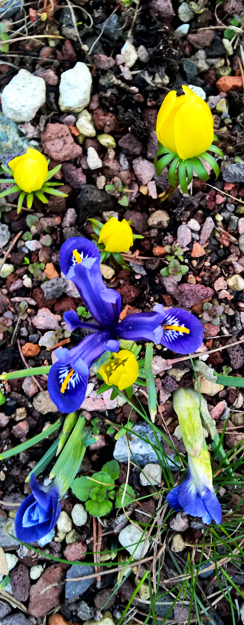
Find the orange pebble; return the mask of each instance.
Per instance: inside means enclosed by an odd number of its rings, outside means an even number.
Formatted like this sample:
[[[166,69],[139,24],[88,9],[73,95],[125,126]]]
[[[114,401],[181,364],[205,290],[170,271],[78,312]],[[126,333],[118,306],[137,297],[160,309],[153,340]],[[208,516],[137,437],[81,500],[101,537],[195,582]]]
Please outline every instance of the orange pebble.
[[[22,349],[23,355],[26,357],[33,357],[39,354],[41,347],[40,349],[39,345],[28,342],[22,347]]]
[[[56,270],[53,264],[51,263],[47,263],[45,267],[45,268],[44,272],[47,278],[50,279],[59,277],[59,275]]]

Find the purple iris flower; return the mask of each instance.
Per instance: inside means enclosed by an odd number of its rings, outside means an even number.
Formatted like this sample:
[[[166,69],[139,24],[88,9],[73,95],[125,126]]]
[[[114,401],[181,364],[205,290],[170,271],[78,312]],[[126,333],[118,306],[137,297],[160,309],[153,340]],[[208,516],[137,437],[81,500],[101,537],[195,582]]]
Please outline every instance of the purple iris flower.
[[[52,530],[58,520],[61,510],[61,506],[57,489],[53,486],[47,488],[40,486],[33,473],[30,479],[30,482],[32,493],[21,504],[17,511],[15,519],[15,530],[17,538],[22,541],[30,543],[38,541]]]
[[[177,486],[167,495],[166,499],[172,508],[176,511],[184,510],[187,513],[193,516],[202,518],[203,523],[208,524],[213,520],[219,525],[222,520],[222,513],[221,506],[213,489],[211,476],[207,466],[205,471],[198,459],[188,455],[188,466],[186,478],[181,484]]]
[[[103,281],[100,266],[100,255],[94,243],[82,237],[75,237],[67,240],[63,245],[60,252],[60,263],[61,269],[66,278],[73,281],[85,305],[93,318],[94,322],[82,322],[75,310],[64,313],[64,319],[72,331],[79,327],[89,329],[92,333],[84,338],[76,347],[70,350],[62,349],[56,350],[55,355],[59,360],[51,367],[48,378],[48,390],[51,398],[61,412],[67,413],[78,409],[84,400],[87,388],[90,365],[106,351],[118,352],[120,339],[139,341],[143,340],[161,344],[170,349],[182,354],[192,353],[202,344],[203,332],[201,322],[192,314],[180,309],[164,310],[163,306],[158,304],[154,307],[153,312],[133,314],[119,321],[122,304],[121,296],[116,290],[106,287]]]

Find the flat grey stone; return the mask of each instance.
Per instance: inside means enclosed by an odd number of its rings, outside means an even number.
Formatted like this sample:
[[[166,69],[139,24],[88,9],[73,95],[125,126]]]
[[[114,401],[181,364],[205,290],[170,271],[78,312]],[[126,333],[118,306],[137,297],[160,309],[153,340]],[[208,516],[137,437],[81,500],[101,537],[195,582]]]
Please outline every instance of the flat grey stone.
[[[22,136],[20,135],[17,124],[0,113],[0,133],[1,155],[1,161],[4,164],[8,164],[3,161],[3,155],[8,155],[11,157],[8,160],[22,154],[26,151],[29,146],[29,142]]]
[[[92,584],[95,578],[89,578],[91,579],[80,580],[80,579],[75,582],[66,582],[65,587],[65,598],[71,601],[74,601],[84,594]],[[95,572],[93,566],[80,566],[75,564],[71,566],[71,567],[67,573],[66,579],[77,578],[89,575]]]
[[[66,292],[67,285],[67,281],[63,278],[59,277],[57,278],[53,278],[50,280],[42,284],[41,287],[44,293],[46,299],[59,298],[62,294]]]
[[[1,625],[30,625],[31,622],[24,614],[20,613],[15,613],[17,614],[12,614],[8,616],[1,621]]]
[[[149,463],[159,463],[158,457],[151,444],[152,442],[156,447],[157,443],[154,437],[152,427],[147,423],[137,423],[127,436],[130,452],[130,460],[135,461],[142,467]],[[127,464],[128,462],[128,449],[125,436],[121,436],[116,443],[113,455],[115,459],[119,462]],[[167,462],[172,471],[176,471],[179,470],[180,466],[175,460],[176,456],[173,453],[167,456]],[[138,437],[149,438],[149,443]],[[160,444],[163,449],[163,441],[161,437]],[[157,453],[162,456],[160,448]],[[159,434],[158,437],[160,439]]]
[[[8,226],[5,224],[0,224],[0,249],[2,249],[8,242],[10,238],[10,232]]]
[[[225,167],[223,169],[222,176],[223,174],[223,179],[227,182],[244,182],[244,164],[242,163],[226,163]]]
[[[2,548],[18,547],[18,542],[13,538],[8,534],[10,533],[15,536],[14,522],[10,519],[6,521],[6,519],[0,519],[0,544]]]

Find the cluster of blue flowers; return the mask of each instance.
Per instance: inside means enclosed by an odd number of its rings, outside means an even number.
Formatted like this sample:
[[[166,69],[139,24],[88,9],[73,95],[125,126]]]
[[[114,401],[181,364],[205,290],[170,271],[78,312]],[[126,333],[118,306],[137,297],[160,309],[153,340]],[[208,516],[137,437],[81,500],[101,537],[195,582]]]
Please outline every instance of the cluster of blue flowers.
[[[156,344],[160,344],[180,354],[187,354],[195,352],[201,344],[203,339],[202,325],[196,317],[187,311],[176,308],[166,310],[159,304],[154,307],[152,312],[133,314],[120,321],[122,303],[120,294],[115,290],[107,287],[103,281],[100,266],[100,254],[95,244],[83,237],[69,238],[63,245],[60,254],[60,266],[65,277],[73,281],[85,305],[93,318],[92,322],[82,322],[74,310],[64,313],[64,319],[72,331],[80,327],[87,330],[91,333],[71,350],[59,348],[55,353],[57,360],[50,370],[48,378],[48,390],[51,398],[61,412],[69,413],[79,409],[85,397],[89,376],[89,367],[106,351],[117,352],[119,348],[119,339],[137,341],[150,341]],[[32,474],[31,479],[32,494],[19,506],[15,521],[16,535],[21,541],[34,542],[46,535],[56,524],[60,511],[59,492],[53,484],[49,491],[40,486]],[[181,495],[182,485],[178,489],[178,507],[176,507],[176,490],[169,503],[176,509],[186,509]],[[191,497],[191,481],[185,497]],[[201,509],[194,508],[196,516],[202,516]],[[186,482],[190,480],[189,473]]]

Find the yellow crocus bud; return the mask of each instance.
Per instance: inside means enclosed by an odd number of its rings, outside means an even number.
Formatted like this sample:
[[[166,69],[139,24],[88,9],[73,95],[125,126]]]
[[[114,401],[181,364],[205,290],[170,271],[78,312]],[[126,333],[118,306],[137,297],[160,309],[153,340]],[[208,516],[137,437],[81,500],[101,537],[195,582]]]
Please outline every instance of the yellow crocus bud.
[[[105,251],[113,253],[118,253],[127,252],[133,244],[133,235],[132,230],[128,222],[124,219],[120,223],[116,218],[112,217],[101,229],[98,243],[103,243],[105,247]]]
[[[8,164],[12,171],[13,171],[14,179],[19,188],[27,193],[32,193],[41,189],[46,180],[48,171],[48,164],[46,158],[37,149],[28,148],[26,153],[11,160]]]
[[[130,351],[126,350],[122,350],[117,353],[113,353],[110,359],[106,363],[101,366],[98,372],[106,383],[111,386],[117,386],[121,390],[125,389],[129,387],[136,382],[138,376],[139,368],[138,363],[135,356]]]
[[[186,451],[192,456],[199,457],[204,440],[203,432],[199,408],[189,389],[187,388],[182,388],[173,393],[173,407],[178,417],[181,432]]]
[[[176,91],[170,91],[165,98],[159,111],[157,119],[156,131],[159,142],[166,148],[179,156],[183,160],[201,155],[209,148],[213,140],[214,135],[213,126],[213,118],[209,106],[187,86],[183,85],[182,88],[185,95],[177,97]]]

